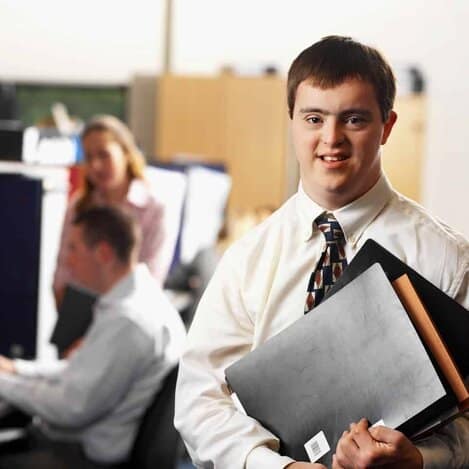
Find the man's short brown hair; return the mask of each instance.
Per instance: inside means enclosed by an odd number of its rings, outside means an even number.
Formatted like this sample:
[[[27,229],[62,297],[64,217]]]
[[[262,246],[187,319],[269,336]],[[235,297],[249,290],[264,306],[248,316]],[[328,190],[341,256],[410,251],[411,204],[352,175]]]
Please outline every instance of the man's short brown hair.
[[[348,79],[353,78],[368,82],[373,86],[381,113],[383,122],[386,122],[393,107],[396,91],[395,78],[391,68],[380,52],[373,48],[360,43],[349,37],[335,36],[327,36],[301,52],[293,62],[288,73],[287,90],[288,106],[290,118],[292,119],[297,89],[300,83],[306,80],[310,81],[311,85],[326,89],[338,86]]]
[[[131,262],[139,246],[141,237],[140,230],[132,216],[119,208],[107,206],[91,207],[78,213],[73,220],[73,225],[82,227],[83,236],[83,240],[86,245],[91,248],[104,241],[108,243],[114,251],[118,259],[122,264],[127,265]]]

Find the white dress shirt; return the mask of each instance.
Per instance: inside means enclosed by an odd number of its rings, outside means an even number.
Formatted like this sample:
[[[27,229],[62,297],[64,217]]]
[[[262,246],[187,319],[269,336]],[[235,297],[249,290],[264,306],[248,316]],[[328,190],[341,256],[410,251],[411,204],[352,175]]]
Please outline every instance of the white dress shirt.
[[[256,421],[237,410],[225,385],[224,370],[231,364],[303,316],[308,281],[324,247],[324,237],[316,228],[313,232],[313,220],[325,210],[312,201],[300,186],[298,192],[270,217],[236,243],[225,253],[200,303],[188,337],[188,345],[181,361],[177,388],[175,422],[196,465],[201,467],[227,469],[269,469],[282,468],[293,460],[277,453],[279,440]],[[393,190],[383,175],[368,193],[346,206],[333,212],[345,232],[346,252],[349,262],[368,238],[375,240],[467,308],[469,304],[469,244],[462,236],[428,214],[423,208]],[[444,445],[448,454],[457,454],[469,462],[469,421],[460,418],[458,425],[465,429],[465,440],[452,439],[438,440],[438,446]],[[447,461],[438,461],[432,452],[436,446],[429,442],[422,450],[427,468],[448,468]]]

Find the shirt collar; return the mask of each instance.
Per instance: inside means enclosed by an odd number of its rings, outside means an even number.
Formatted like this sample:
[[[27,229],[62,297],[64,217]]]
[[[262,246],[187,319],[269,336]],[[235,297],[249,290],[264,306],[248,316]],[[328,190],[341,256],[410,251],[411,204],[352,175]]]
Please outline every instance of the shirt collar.
[[[301,236],[306,242],[311,239],[313,231],[313,222],[319,215],[326,210],[313,201],[306,193],[303,188],[301,180],[300,182],[298,190],[298,209],[300,218]]]
[[[117,282],[109,291],[100,296],[97,302],[97,306],[102,308],[108,305],[112,305],[123,300],[123,299],[128,298],[131,293],[135,290],[137,282],[142,280],[142,278],[150,276],[149,270],[146,264],[141,263],[135,266],[129,273],[119,280]]]
[[[391,198],[393,193],[392,187],[386,176],[383,173],[376,184],[365,194],[351,203],[332,212],[341,226],[347,243],[349,243],[354,246],[358,241],[369,224],[374,220]],[[303,240],[308,241],[313,235],[313,223],[314,219],[326,210],[311,199],[304,190],[300,181],[298,192],[298,206]]]

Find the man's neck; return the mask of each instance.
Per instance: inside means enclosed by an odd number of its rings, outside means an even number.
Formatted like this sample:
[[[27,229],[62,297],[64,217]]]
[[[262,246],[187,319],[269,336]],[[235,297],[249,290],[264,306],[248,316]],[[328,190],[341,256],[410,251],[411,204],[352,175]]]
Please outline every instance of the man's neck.
[[[344,194],[338,193],[336,194],[332,192],[323,194],[311,193],[307,190],[305,185],[302,185],[304,191],[311,200],[324,209],[330,211],[334,211],[346,206],[365,195],[367,193],[375,186],[383,174],[380,172],[372,184],[363,187],[355,193],[351,194]]]
[[[99,291],[101,295],[107,293],[114,288],[114,286],[118,284],[121,280],[131,273],[134,267],[134,263],[129,265],[119,265],[112,268],[108,272],[104,277],[101,285]]]

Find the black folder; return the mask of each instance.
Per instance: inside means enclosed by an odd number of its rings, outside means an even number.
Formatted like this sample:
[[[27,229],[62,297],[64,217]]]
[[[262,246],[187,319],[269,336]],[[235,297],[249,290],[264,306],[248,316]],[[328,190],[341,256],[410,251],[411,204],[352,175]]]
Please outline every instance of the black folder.
[[[372,239],[368,239],[357,253],[343,273],[329,292],[326,298],[330,297],[367,269],[373,264],[378,262],[391,282],[406,273],[439,332],[459,370],[460,374],[464,377],[469,377],[469,311],[383,247]]]
[[[457,402],[453,393],[444,386],[410,319],[380,265],[376,263],[355,278],[309,313],[225,370],[227,383],[236,394],[247,414],[257,420],[280,439],[280,453],[301,461],[307,461],[309,457],[304,446],[305,442],[314,457],[321,456],[319,462],[329,466],[338,440],[351,423],[365,416],[372,424],[383,419],[385,425],[399,429],[404,423],[412,431],[414,418],[425,412],[425,417],[429,422],[441,414],[443,401],[446,410],[454,409]],[[326,453],[322,452],[315,437],[322,435],[331,449]]]
[[[94,294],[86,290],[67,284],[64,295],[56,323],[51,337],[50,342],[56,345],[60,356],[69,347],[78,339],[84,336],[90,325],[93,317],[93,306],[97,298]]]

